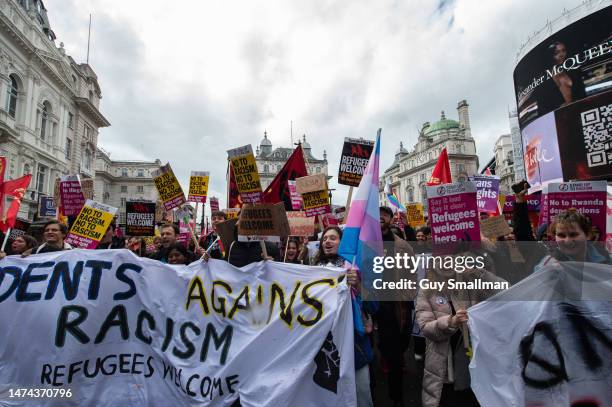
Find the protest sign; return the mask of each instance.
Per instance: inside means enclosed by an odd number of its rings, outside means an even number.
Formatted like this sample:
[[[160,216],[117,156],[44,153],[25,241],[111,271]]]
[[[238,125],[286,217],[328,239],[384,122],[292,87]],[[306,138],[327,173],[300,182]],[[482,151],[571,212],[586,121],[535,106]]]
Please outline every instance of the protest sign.
[[[175,222],[179,223],[179,234],[177,237],[177,243],[180,243],[188,247],[191,233],[190,232],[189,226],[192,214],[191,209],[193,208],[189,205],[185,205],[180,208],[176,209],[174,213]]]
[[[554,262],[497,295],[468,309],[468,322],[473,351],[470,367],[471,386],[481,406],[512,407],[604,406],[612,397],[609,377],[601,373],[611,371],[612,350],[609,339],[612,322],[612,269],[609,265],[590,263]]]
[[[327,190],[320,191],[309,192],[302,194],[305,212],[307,216],[323,215],[331,212],[331,207],[329,203],[329,195]]]
[[[344,143],[340,163],[338,179],[338,183],[349,186],[358,187],[367,165],[374,146],[374,141],[368,140],[350,138],[346,137]]]
[[[551,223],[556,215],[571,208],[575,208],[580,213],[591,219],[592,226],[597,228],[600,232],[599,241],[604,241],[606,233],[606,215],[607,185],[607,181],[582,181],[578,182],[556,183],[550,183],[543,188],[543,194],[546,193],[545,198],[547,208],[546,213],[542,215],[544,222]]]
[[[289,211],[291,212],[286,212],[290,230],[290,236],[312,236],[314,233],[314,217],[307,217],[304,211]]]
[[[540,206],[541,192],[536,193],[531,195],[526,195],[525,199],[526,197],[528,207],[528,211],[533,212],[540,212]],[[514,204],[516,200],[515,195],[505,195],[504,198],[504,202],[502,207],[504,213],[512,213],[514,208]]]
[[[85,203],[85,199],[81,187],[78,175],[69,175],[67,176],[63,176],[60,180],[59,186],[63,215],[68,216],[77,216]]]
[[[480,221],[480,225],[481,233],[486,237],[494,241],[499,237],[505,236],[513,232],[508,225],[504,217],[500,215],[501,216],[491,216]]]
[[[476,186],[471,182],[467,182],[430,186],[427,187],[427,194],[429,206],[429,216],[432,232],[432,239],[434,244],[439,244],[451,242],[468,241],[476,242],[480,240],[480,236],[478,207],[476,201]]]
[[[216,225],[215,228],[216,232],[220,238],[223,246],[228,252],[231,245],[235,238],[235,227],[238,220],[237,218],[233,219],[229,219]]]
[[[92,201],[94,198],[94,180],[91,178],[85,178],[87,179],[82,179],[80,180],[81,184],[81,187],[85,200],[91,199]]]
[[[468,179],[476,185],[477,193],[477,200],[478,210],[481,212],[495,213],[498,208],[498,200],[500,180],[498,176],[474,175]]]
[[[303,205],[301,196],[297,191],[296,185],[296,181],[294,180],[289,180],[287,181],[289,190],[292,208],[295,212],[301,210]]]
[[[234,149],[228,150],[228,154],[232,167],[236,182],[237,188],[242,198],[243,203],[259,203],[262,199],[262,189],[255,159],[251,144]]]
[[[238,224],[238,240],[242,241],[255,240],[262,240],[276,242],[289,235],[290,230],[283,202],[274,204],[265,204],[243,205],[240,215],[240,220]]]
[[[71,399],[57,400],[56,404],[91,405],[243,406],[355,406],[353,324],[349,289],[336,270],[272,262],[254,263],[239,270],[225,261],[195,262],[188,266],[173,266],[137,256],[126,250],[71,250],[22,258],[13,255],[3,260],[3,275],[8,283],[0,288],[0,326],[11,327],[11,335],[0,335],[0,348],[5,350],[0,368],[0,388],[6,389],[39,388],[71,389]],[[32,268],[37,268],[36,285],[39,289],[18,290],[10,281],[22,281]],[[273,379],[274,384],[261,378],[264,371]]]
[[[76,248],[95,249],[111,223],[116,212],[117,208],[90,200],[87,200],[71,228],[65,240],[67,243]]]
[[[606,247],[608,252],[612,253],[612,186],[607,186],[607,217],[606,215],[607,222],[607,227],[605,235],[606,237]]]
[[[15,223],[15,225],[11,228],[10,229],[9,239],[14,240],[18,237],[22,236],[26,234],[31,224],[30,220],[20,218],[16,218]]]
[[[214,197],[211,197],[210,202],[210,206],[211,212],[219,211],[219,202],[218,198]]]
[[[315,192],[325,190],[327,190],[327,177],[323,174],[314,175],[302,177],[296,179],[296,192],[302,195],[309,192]]]
[[[188,201],[192,202],[201,203],[205,203],[207,196],[209,180],[209,172],[204,172],[192,171],[190,178]]]
[[[240,208],[228,208],[223,210],[223,211],[226,215],[226,218],[229,219],[238,219],[240,212]]]
[[[340,222],[336,215],[332,213],[327,213],[320,216],[321,223],[324,229],[330,226],[337,226],[341,223]]]
[[[126,234],[130,236],[155,236],[155,226],[156,204],[153,202],[131,201],[126,201]]]
[[[410,226],[415,229],[425,225],[426,224],[424,216],[423,204],[419,203],[413,203],[411,204],[405,204],[406,210],[407,221]]]
[[[53,197],[51,196],[40,195],[38,205],[38,217],[44,218],[45,217],[57,217],[57,211],[55,203]]]
[[[185,196],[178,180],[174,174],[169,163],[168,163],[153,173],[153,180],[156,186],[160,198],[163,202],[163,205],[166,211],[169,211],[180,206],[186,202]]]

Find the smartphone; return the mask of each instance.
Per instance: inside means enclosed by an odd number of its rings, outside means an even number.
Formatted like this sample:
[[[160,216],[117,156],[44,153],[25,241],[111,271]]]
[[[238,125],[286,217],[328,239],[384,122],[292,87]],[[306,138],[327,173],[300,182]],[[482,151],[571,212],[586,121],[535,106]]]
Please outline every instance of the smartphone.
[[[512,184],[511,188],[515,194],[517,194],[526,189],[530,188],[532,186],[525,180],[523,180],[513,185]]]

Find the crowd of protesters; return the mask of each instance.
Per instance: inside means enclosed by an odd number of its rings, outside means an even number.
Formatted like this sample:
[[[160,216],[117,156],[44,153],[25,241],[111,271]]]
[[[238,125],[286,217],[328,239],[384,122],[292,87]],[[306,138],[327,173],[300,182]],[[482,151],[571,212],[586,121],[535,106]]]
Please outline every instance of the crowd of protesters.
[[[111,225],[97,249],[127,249],[139,256],[174,265],[186,265],[199,260],[220,259],[239,267],[264,260],[337,268],[345,274],[359,312],[354,315],[355,330],[354,341],[356,394],[359,406],[373,406],[375,402],[388,405],[385,401],[373,398],[382,391],[374,391],[376,376],[386,376],[387,397],[395,407],[405,405],[405,388],[407,365],[411,361],[421,366],[423,376],[421,398],[423,406],[479,406],[470,386],[466,338],[462,329],[468,319],[467,308],[486,298],[493,293],[476,291],[468,300],[457,298],[454,291],[420,290],[415,298],[402,297],[401,291],[392,301],[362,301],[360,295],[361,273],[337,254],[343,231],[339,226],[329,226],[310,239],[290,237],[281,248],[273,244],[238,240],[238,227],[233,225],[233,238],[229,244],[223,244],[219,229],[227,220],[225,212],[215,211],[211,216],[212,230],[197,242],[179,243],[179,227],[173,223],[162,224],[159,228],[160,234],[149,247],[142,237],[117,237],[115,224]],[[543,224],[534,230],[531,225],[524,190],[516,194],[511,224],[513,232],[494,240],[483,237],[481,247],[463,246],[454,251],[455,255],[477,255],[486,252],[488,260],[485,269],[464,273],[462,278],[516,283],[531,274],[545,270],[547,265],[570,261],[612,264],[610,255],[602,246],[590,243],[598,237],[587,218],[573,208],[556,216],[551,224]],[[394,213],[389,207],[380,207],[380,225],[387,256],[430,254],[432,249],[431,230],[427,225],[415,230],[408,225],[402,229],[393,225]],[[45,224],[41,242],[26,234],[13,239],[0,256],[15,255],[26,256],[72,249],[65,241],[68,227],[54,219]],[[425,269],[428,279],[444,279],[456,275],[453,269]],[[505,245],[510,241],[533,243],[527,247],[517,246],[523,267],[517,268],[509,246]],[[309,242],[318,241],[318,251],[308,253]],[[392,275],[399,270],[386,269],[385,273]]]

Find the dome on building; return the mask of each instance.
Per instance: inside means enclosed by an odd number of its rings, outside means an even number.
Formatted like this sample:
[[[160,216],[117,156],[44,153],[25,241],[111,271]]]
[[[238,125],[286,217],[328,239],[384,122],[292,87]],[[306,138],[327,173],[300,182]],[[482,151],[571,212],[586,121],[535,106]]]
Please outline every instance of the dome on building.
[[[457,129],[461,128],[459,122],[450,119],[446,119],[444,111],[442,111],[440,120],[430,125],[423,129],[424,134],[427,135],[443,130]]]
[[[272,146],[272,145],[271,141],[267,139],[267,132],[264,132],[264,138],[261,140],[260,145],[261,146]]]

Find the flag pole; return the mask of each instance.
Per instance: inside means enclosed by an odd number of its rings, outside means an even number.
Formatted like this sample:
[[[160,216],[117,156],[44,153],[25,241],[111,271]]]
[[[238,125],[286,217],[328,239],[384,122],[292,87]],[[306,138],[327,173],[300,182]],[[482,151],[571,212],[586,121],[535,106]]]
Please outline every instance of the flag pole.
[[[8,228],[4,238],[2,246],[0,250],[0,251],[4,252],[5,250],[6,245],[8,241],[9,236],[11,231],[11,228]]]
[[[355,187],[351,186],[350,185],[349,190],[347,200],[345,207],[345,212],[344,219],[343,223],[346,223],[352,199],[353,189]]]

